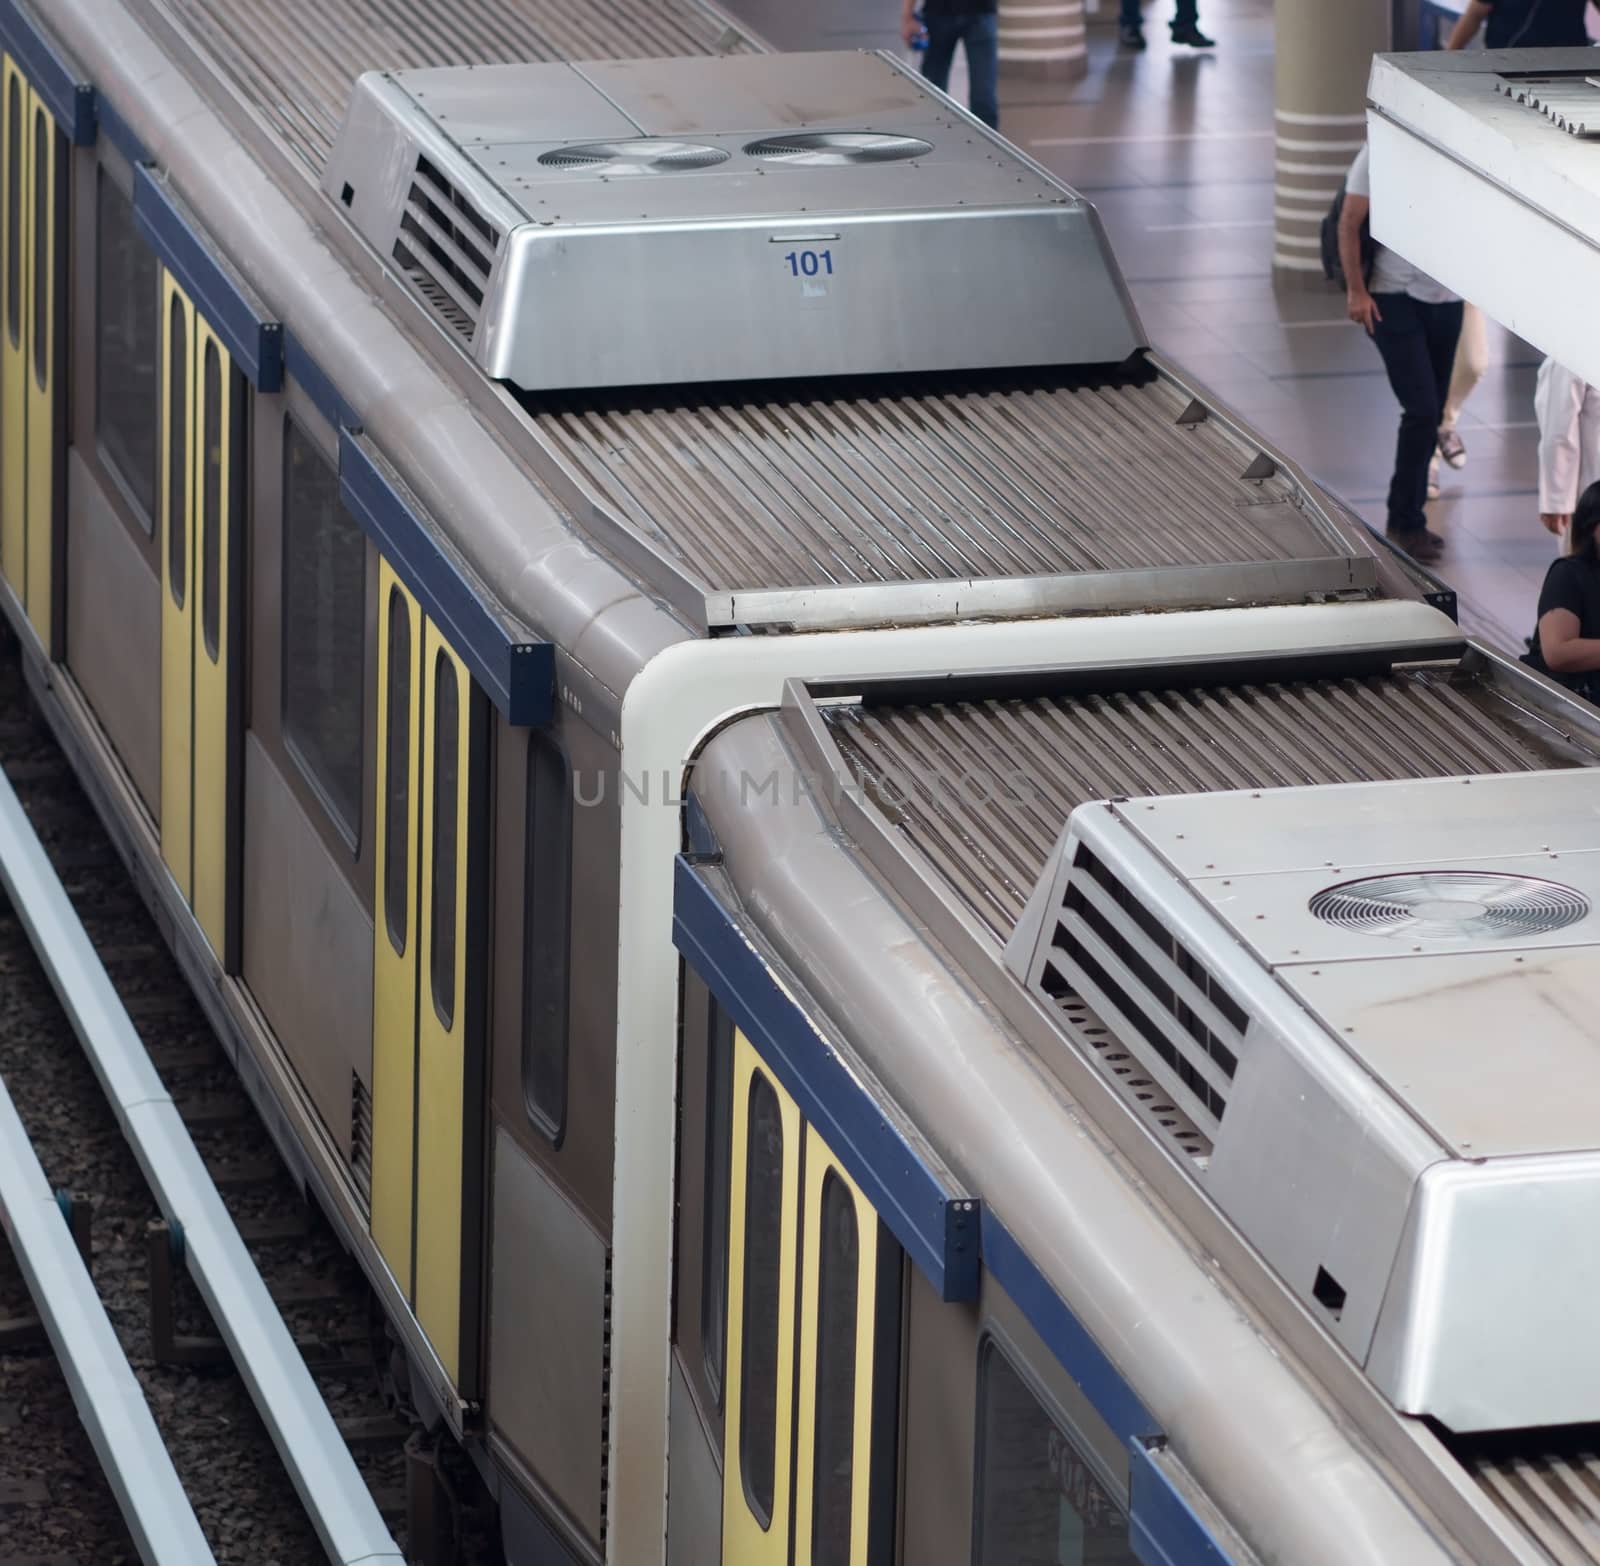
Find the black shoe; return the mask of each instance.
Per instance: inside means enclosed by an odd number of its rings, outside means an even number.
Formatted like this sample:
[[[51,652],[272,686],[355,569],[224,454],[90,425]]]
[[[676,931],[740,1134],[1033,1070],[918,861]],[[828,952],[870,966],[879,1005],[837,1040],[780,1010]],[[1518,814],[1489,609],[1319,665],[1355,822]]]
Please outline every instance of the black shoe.
[[[1386,529],[1386,537],[1396,546],[1418,563],[1431,563],[1441,558],[1445,547],[1443,538],[1426,528],[1404,529]]]
[[[1137,52],[1143,52],[1147,46],[1145,36],[1141,27],[1135,24],[1127,24],[1120,27],[1119,42],[1122,48]]]
[[[1170,31],[1174,43],[1202,49],[1214,47],[1215,41],[1202,33],[1196,25],[1189,24],[1182,26],[1174,25]]]

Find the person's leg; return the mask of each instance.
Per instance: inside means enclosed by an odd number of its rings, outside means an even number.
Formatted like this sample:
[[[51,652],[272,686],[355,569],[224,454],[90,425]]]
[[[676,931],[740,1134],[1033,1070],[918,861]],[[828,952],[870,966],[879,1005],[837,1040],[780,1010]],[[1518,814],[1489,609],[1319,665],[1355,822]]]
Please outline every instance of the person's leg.
[[[1387,293],[1376,296],[1381,318],[1374,329],[1374,340],[1384,362],[1389,382],[1401,408],[1393,474],[1388,495],[1387,526],[1390,533],[1414,536],[1424,530],[1428,467],[1436,442],[1441,401],[1427,334],[1418,305],[1408,295]]]
[[[1120,0],[1119,26],[1126,28],[1142,28],[1142,21],[1141,0]]]
[[[924,24],[927,35],[927,45],[924,51],[921,68],[923,76],[939,90],[947,90],[952,61],[965,19],[932,17],[926,19]]]
[[[1175,30],[1186,30],[1198,27],[1198,0],[1176,0],[1175,13],[1172,25]]]
[[[992,128],[998,128],[999,118],[998,89],[998,22],[996,13],[986,13],[967,19],[964,34],[970,89],[970,107],[974,115]]]
[[[1429,357],[1433,372],[1439,405],[1442,411],[1447,401],[1456,365],[1460,358],[1459,346],[1463,328],[1464,307],[1460,301],[1444,304],[1419,306],[1419,310],[1427,337]]]
[[[1462,328],[1449,382],[1447,397],[1441,421],[1441,433],[1454,431],[1463,405],[1487,372],[1487,339],[1486,318],[1478,308],[1469,304],[1464,307]],[[1459,466],[1465,459],[1464,447],[1459,457],[1455,456],[1456,442],[1447,442],[1445,454],[1454,466]]]

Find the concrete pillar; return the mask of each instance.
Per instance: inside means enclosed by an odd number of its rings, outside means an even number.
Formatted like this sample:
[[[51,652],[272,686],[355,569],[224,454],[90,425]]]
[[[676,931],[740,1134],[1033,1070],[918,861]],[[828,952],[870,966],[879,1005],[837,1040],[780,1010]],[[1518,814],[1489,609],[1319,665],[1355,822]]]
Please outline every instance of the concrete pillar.
[[[999,72],[1009,78],[1053,79],[1076,78],[1087,72],[1084,0],[998,0]]]
[[[1323,286],[1319,226],[1365,135],[1366,88],[1373,54],[1389,48],[1391,0],[1275,0],[1275,208],[1273,265],[1275,280],[1292,285]]]

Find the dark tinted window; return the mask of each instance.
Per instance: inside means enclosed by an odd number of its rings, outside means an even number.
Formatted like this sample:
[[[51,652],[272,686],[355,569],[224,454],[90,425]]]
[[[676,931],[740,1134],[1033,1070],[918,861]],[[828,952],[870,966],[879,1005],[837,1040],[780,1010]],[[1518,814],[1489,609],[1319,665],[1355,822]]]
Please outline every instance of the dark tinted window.
[[[188,435],[187,376],[188,354],[186,313],[181,300],[175,296],[171,299],[168,352],[168,440],[165,506],[167,511],[168,571],[171,594],[176,604],[182,608],[187,590],[187,554]]]
[[[978,1566],[1138,1566],[1128,1540],[1128,1519],[1077,1447],[1058,1426],[995,1343],[985,1343],[980,1366]]]
[[[569,770],[564,754],[551,738],[535,731],[529,740],[525,872],[525,954],[523,1012],[523,1074],[525,1102],[530,1116],[553,1141],[560,1138],[564,1126],[568,1068],[569,916],[571,885],[571,814]]]
[[[707,1120],[705,1236],[703,1249],[702,1332],[706,1372],[718,1402],[722,1406],[727,1322],[727,1262],[729,1211],[729,1172],[731,1152],[733,1025],[731,1018],[713,996],[709,1003],[707,1075]]]
[[[846,1186],[831,1170],[824,1178],[821,1209],[817,1331],[818,1335],[813,1481],[812,1566],[850,1566],[859,1271],[859,1237],[855,1204]]]
[[[452,1027],[456,1000],[456,928],[458,833],[457,827],[460,760],[459,697],[455,665],[442,650],[436,659],[435,690],[432,895],[430,933],[432,998],[438,1017],[446,1029]]]
[[[32,296],[33,302],[33,365],[36,382],[41,390],[47,386],[49,362],[49,308],[51,292],[49,241],[51,229],[50,130],[44,111],[37,111],[34,130],[35,165]]]
[[[219,349],[214,341],[208,341],[205,350],[203,397],[204,419],[203,437],[202,536],[203,567],[201,612],[203,637],[207,654],[212,663],[217,663],[219,650],[221,517],[223,501],[222,490],[223,455],[222,394],[222,370]]]
[[[139,521],[148,529],[154,516],[158,466],[160,349],[159,344],[160,275],[156,258],[135,227],[131,202],[102,169],[98,175],[96,283],[96,431],[100,456],[118,476],[139,513]]]
[[[285,523],[284,528],[284,723],[286,735],[346,836],[355,841],[361,800],[363,741],[363,692],[365,545],[361,532],[342,504],[337,472],[305,434],[286,419],[284,470]]]
[[[6,322],[10,342],[14,346],[19,345],[21,330],[22,268],[21,223],[22,219],[22,140],[23,136],[22,95],[19,79],[12,77],[9,83],[7,110],[7,137],[6,200],[7,222],[6,281]]]
[[[758,1071],[752,1078],[747,1121],[748,1136],[744,1225],[744,1286],[740,1388],[740,1460],[747,1500],[764,1528],[770,1525],[774,1500],[780,1304],[781,1232],[784,1166],[783,1123],[776,1091]]]
[[[410,811],[411,748],[410,741],[412,649],[410,608],[401,590],[391,587],[388,608],[388,671],[386,700],[385,813],[385,860],[383,870],[383,898],[388,936],[397,956],[405,953],[408,936],[408,877],[411,828]]]

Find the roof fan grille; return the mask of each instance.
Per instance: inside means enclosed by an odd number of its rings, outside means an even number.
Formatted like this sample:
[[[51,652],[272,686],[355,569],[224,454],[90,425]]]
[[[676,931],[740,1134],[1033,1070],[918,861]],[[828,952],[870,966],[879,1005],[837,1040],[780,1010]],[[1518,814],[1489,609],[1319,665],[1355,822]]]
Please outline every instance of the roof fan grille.
[[[1353,933],[1417,942],[1454,943],[1507,942],[1554,932],[1585,918],[1591,910],[1589,900],[1577,890],[1556,883],[1518,875],[1459,871],[1433,871],[1368,877],[1325,889],[1310,900],[1310,912],[1326,923]]]
[[[539,165],[550,168],[600,170],[619,173],[671,173],[714,167],[728,160],[730,153],[718,147],[669,139],[647,138],[577,144],[548,151],[538,158]]]
[[[816,132],[771,137],[750,143],[743,149],[748,156],[785,165],[803,167],[828,167],[872,164],[905,160],[925,156],[934,151],[931,144],[916,137],[870,132]]]

